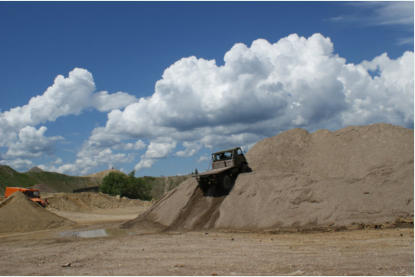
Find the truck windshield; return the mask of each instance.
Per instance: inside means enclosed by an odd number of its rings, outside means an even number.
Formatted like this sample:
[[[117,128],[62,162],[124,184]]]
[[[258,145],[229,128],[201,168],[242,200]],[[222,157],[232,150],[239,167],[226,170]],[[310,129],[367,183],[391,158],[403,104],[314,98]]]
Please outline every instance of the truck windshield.
[[[216,161],[227,160],[232,159],[232,152],[222,152],[224,153],[219,153],[213,154],[213,160]]]

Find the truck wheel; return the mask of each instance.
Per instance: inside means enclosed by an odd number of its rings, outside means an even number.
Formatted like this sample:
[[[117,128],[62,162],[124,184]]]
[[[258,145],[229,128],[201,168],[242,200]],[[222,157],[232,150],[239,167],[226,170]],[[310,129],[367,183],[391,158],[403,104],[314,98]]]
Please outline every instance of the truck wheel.
[[[233,185],[232,179],[229,175],[225,175],[223,178],[222,183],[222,185],[225,190],[225,191],[229,192],[231,189]]]

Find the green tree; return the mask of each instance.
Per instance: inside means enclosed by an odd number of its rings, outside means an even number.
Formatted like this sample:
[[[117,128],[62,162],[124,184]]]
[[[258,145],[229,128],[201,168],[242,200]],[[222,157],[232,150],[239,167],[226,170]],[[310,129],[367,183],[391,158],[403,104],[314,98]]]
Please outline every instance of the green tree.
[[[105,177],[100,187],[100,191],[112,195],[119,195],[122,197],[124,196],[133,199],[151,200],[151,185],[140,178],[135,178],[135,172],[133,171],[127,175],[120,173],[112,172]]]
[[[105,176],[100,187],[101,192],[115,196],[116,195],[121,195],[125,188],[128,182],[127,176],[125,174],[114,172],[112,172]]]

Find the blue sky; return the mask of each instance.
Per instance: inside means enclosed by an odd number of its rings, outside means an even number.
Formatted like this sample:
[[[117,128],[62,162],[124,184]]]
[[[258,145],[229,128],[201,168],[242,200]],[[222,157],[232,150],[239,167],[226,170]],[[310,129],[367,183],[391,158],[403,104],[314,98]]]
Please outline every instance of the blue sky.
[[[248,148],[261,139],[287,129],[299,127],[312,131],[321,128],[334,130],[349,125],[385,122],[413,128],[413,2],[0,2],[0,162],[23,171],[40,164],[44,169],[75,175],[92,173],[112,166],[128,172],[136,168],[136,175],[172,175],[207,169],[207,153],[221,148],[242,145]]]

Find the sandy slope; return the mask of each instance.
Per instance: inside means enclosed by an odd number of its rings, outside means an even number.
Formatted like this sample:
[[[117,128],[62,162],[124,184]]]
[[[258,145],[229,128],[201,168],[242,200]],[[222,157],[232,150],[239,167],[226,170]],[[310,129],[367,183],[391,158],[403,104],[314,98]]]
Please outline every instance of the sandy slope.
[[[162,229],[207,229],[212,228],[242,230],[289,230],[355,228],[360,228],[366,225],[384,225],[389,226],[402,221],[413,221],[413,130],[386,124],[376,124],[368,126],[349,127],[333,132],[321,130],[311,134],[301,129],[291,130],[259,142],[248,152],[247,159],[253,172],[239,175],[233,189],[228,196],[216,198],[203,196],[194,179],[187,180],[166,195],[147,212],[134,220],[122,225],[128,228],[154,224]]]

